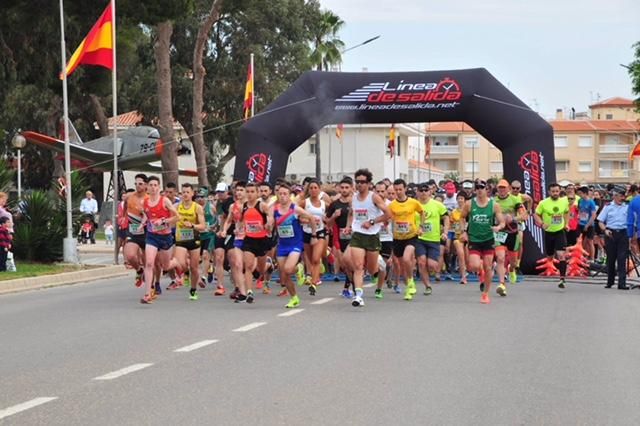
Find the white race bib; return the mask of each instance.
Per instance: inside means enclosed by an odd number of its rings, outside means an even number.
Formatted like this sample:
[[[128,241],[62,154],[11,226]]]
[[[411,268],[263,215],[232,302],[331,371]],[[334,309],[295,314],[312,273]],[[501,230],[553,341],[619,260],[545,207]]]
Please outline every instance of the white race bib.
[[[285,224],[287,225],[281,225],[277,227],[278,235],[281,238],[293,238],[294,236],[294,232],[293,225],[289,224]]]
[[[140,223],[130,223],[128,227],[128,230],[131,235],[140,235],[144,234],[144,229]]]
[[[407,222],[396,222],[396,232],[399,234],[406,234],[410,232],[410,224]]]
[[[563,219],[564,219],[562,215],[553,215],[551,219],[551,224],[554,225],[560,225],[563,223]]]
[[[260,222],[255,221],[257,222],[246,222],[246,228],[248,233],[258,233],[263,231],[263,224]]]
[[[505,232],[495,232],[494,234],[494,238],[496,242],[503,244],[505,243],[508,236],[509,235]]]
[[[193,229],[189,228],[179,228],[176,236],[176,240],[179,241],[191,241],[195,239],[195,234]]]
[[[423,222],[421,225],[421,229],[422,233],[428,233],[432,232],[432,223],[430,222]]]
[[[356,209],[354,212],[354,216],[356,221],[360,222],[364,222],[368,220],[368,210],[366,209]]]

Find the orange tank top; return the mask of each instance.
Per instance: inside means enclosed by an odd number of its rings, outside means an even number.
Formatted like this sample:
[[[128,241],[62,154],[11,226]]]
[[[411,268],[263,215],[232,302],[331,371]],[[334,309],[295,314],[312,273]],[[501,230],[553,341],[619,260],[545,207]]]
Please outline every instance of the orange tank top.
[[[255,206],[256,207],[250,207],[245,203],[243,210],[243,218],[245,234],[246,237],[255,238],[264,238],[268,236],[268,234],[265,228],[265,215],[259,210],[260,206],[259,200]]]

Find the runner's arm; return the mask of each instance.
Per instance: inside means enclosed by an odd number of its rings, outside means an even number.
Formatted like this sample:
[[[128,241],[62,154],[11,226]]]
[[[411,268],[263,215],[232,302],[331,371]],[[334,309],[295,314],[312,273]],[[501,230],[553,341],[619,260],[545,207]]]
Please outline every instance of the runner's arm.
[[[494,232],[497,232],[504,229],[505,227],[505,219],[503,214],[502,213],[500,205],[498,203],[494,203],[494,215],[495,215],[498,222],[498,225],[494,226]]]
[[[387,206],[383,199],[377,194],[374,194],[372,198],[372,199],[374,203],[383,213],[383,215],[379,216],[373,220],[376,223],[381,223],[387,221],[391,216],[391,215]]]
[[[192,224],[192,227],[199,232],[204,232],[206,228],[206,224],[204,215],[204,211],[203,207],[198,204],[196,206],[197,224]]]
[[[166,221],[167,224],[172,225],[176,224],[178,222],[179,218],[177,211],[174,205],[165,196],[164,201],[165,208],[166,208],[170,211],[171,217],[167,220]]]
[[[316,221],[314,220],[313,219],[313,215],[303,208],[298,205],[295,206],[295,211],[299,218],[305,218],[309,223],[310,228],[311,226],[312,235],[316,233],[317,227]]]

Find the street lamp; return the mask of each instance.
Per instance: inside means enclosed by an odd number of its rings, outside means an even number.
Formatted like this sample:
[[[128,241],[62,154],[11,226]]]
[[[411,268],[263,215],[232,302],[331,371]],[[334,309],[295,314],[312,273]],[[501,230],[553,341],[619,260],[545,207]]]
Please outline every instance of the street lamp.
[[[18,180],[17,178],[18,186],[18,199],[21,199],[22,186],[21,185],[21,151],[26,145],[26,139],[21,135],[19,131],[13,136],[11,143],[13,147],[17,149],[18,161]]]

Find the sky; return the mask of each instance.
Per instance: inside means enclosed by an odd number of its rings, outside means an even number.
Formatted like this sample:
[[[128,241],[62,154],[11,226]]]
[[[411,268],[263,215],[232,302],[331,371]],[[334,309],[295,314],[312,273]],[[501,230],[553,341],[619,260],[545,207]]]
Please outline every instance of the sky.
[[[640,41],[640,0],[482,0],[320,0],[321,6],[339,15],[346,24],[339,35],[347,49],[380,34],[379,40],[344,53],[341,71],[358,72],[365,68],[372,72],[397,71],[446,70],[484,67],[525,103],[546,118],[553,117],[557,108],[587,111],[589,104],[615,96],[635,99],[627,70],[619,64],[629,64],[633,59],[633,43]]]

